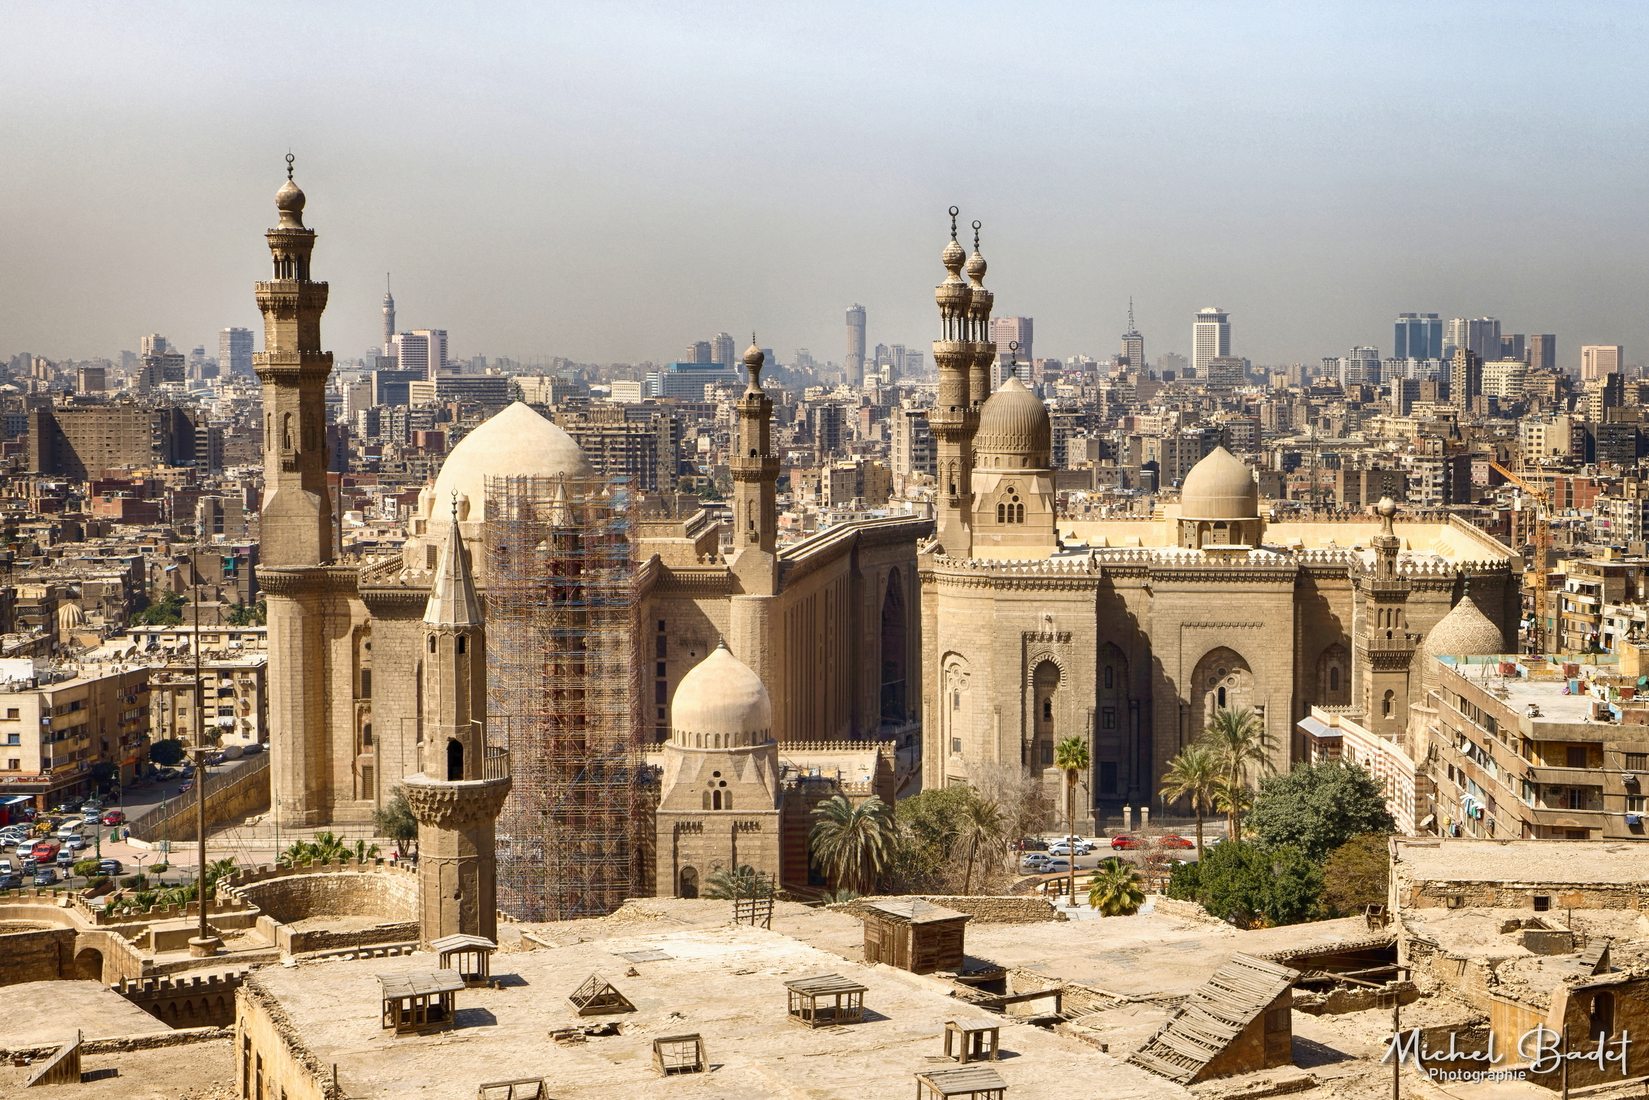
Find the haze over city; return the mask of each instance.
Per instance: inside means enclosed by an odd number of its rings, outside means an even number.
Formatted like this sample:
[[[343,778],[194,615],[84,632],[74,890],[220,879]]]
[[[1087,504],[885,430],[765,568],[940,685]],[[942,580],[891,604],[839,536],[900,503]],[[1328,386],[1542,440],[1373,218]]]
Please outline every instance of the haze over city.
[[[1509,330],[1557,333],[1567,369],[1584,343],[1623,344],[1634,361],[1649,344],[1641,272],[1648,245],[1640,62],[1649,16],[1641,5],[1218,4],[800,6],[617,4],[487,6],[486,15],[446,5],[54,5],[8,4],[4,142],[5,265],[0,270],[0,355],[108,356],[156,330],[187,346],[258,319],[247,285],[264,269],[245,215],[268,201],[291,148],[323,238],[316,262],[332,285],[325,345],[350,358],[376,344],[384,273],[391,272],[404,326],[448,329],[454,353],[603,361],[665,360],[717,329],[756,330],[786,360],[797,346],[839,360],[844,306],[865,303],[871,340],[921,345],[933,336],[931,297],[946,205],[982,220],[999,313],[1035,316],[1039,355],[1110,354],[1132,298],[1152,352],[1188,351],[1191,314],[1209,304],[1231,311],[1234,352],[1258,363],[1310,361],[1365,343],[1391,355],[1391,317],[1404,309],[1503,318]]]

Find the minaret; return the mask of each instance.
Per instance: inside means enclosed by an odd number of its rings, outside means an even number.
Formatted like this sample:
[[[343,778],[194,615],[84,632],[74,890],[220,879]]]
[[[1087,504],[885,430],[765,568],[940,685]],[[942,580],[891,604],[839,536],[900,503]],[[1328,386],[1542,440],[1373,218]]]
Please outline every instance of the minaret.
[[[1406,731],[1409,705],[1411,664],[1420,636],[1409,632],[1406,611],[1410,582],[1397,573],[1397,560],[1401,542],[1394,531],[1395,502],[1386,496],[1375,506],[1383,529],[1371,542],[1375,555],[1373,572],[1365,577],[1362,621],[1356,641],[1359,702],[1364,710],[1366,727],[1376,734],[1395,739]]]
[[[382,355],[387,356],[394,356],[395,314],[395,303],[389,285],[389,276],[386,272],[386,292],[383,299],[382,309],[383,315],[383,332]]]
[[[977,412],[990,395],[992,371],[997,358],[997,350],[990,331],[994,294],[984,286],[987,264],[980,250],[979,235],[982,223],[976,219],[972,224],[974,231],[974,250],[966,264],[966,270],[971,282],[969,307],[970,341],[973,345],[969,376],[969,402]],[[969,434],[970,445],[978,429],[976,423]]]
[[[972,293],[960,277],[966,254],[956,238],[957,207],[950,207],[951,237],[941,256],[948,277],[934,290],[941,317],[941,338],[932,344],[938,375],[938,398],[928,417],[936,443],[936,464],[939,482],[936,505],[937,539],[947,556],[968,557],[972,552],[967,520],[971,506],[970,478],[972,438],[978,423],[978,408],[971,398],[970,373],[974,352],[969,313]]]
[[[347,653],[356,570],[333,566],[333,509],[327,481],[325,389],[333,358],[320,346],[320,319],[328,298],[328,284],[311,280],[310,260],[316,233],[302,224],[306,197],[292,179],[293,156],[287,155],[287,179],[275,197],[280,223],[265,234],[273,261],[273,279],[255,284],[256,300],[264,318],[264,350],[252,358],[262,386],[264,476],[259,581],[267,602],[269,657],[272,801],[277,823],[291,828],[329,824],[342,802],[359,802],[353,765],[353,673]]]
[[[773,617],[778,587],[776,486],[780,463],[773,451],[771,437],[772,402],[759,383],[765,355],[753,342],[742,357],[749,383],[737,403],[736,451],[730,461],[733,484],[734,553],[730,564],[736,588],[730,602],[728,641],[734,654],[768,683],[777,685],[783,666],[778,659]],[[783,726],[782,717],[775,727],[775,737]]]
[[[419,824],[419,888],[420,940],[425,946],[445,936],[462,933],[496,939],[496,819],[511,785],[508,753],[488,746],[486,730],[486,647],[482,607],[458,521],[455,498],[446,543],[426,607],[423,630],[420,735],[421,771],[404,780],[408,803]]]

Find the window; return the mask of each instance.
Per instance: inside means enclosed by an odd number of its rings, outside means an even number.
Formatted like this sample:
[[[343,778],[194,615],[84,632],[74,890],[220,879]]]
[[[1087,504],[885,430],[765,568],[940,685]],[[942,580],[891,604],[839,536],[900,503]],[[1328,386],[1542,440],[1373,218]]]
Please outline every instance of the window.
[[[1053,762],[1053,746],[1051,742],[1045,740],[1041,742],[1041,764],[1045,767],[1052,766]]]
[[[19,709],[15,707],[11,707],[6,709],[5,718],[9,720],[16,720],[20,718]]]
[[[962,740],[958,737],[953,737],[951,740],[951,753],[959,755],[962,751]]]
[[[1107,730],[1113,730],[1117,728],[1117,715],[1116,708],[1112,707],[1106,707],[1102,709],[1101,720],[1102,729]]]
[[[1338,692],[1340,684],[1340,669],[1336,666],[1331,666],[1329,670],[1329,690],[1332,692]]]
[[[996,521],[1000,524],[1005,522],[1006,505],[1002,503],[998,503],[996,507]]]
[[[1532,905],[1534,911],[1539,912],[1549,911],[1550,907],[1550,895],[1537,894],[1533,896]]]
[[[1649,753],[1639,752],[1626,752],[1624,756],[1624,766],[1627,771],[1638,772],[1649,771]]]
[[[1103,670],[1103,685],[1106,689],[1110,689],[1114,687],[1114,671],[1113,666],[1106,665]]]
[[[360,697],[364,699],[370,699],[372,696],[372,673],[370,669],[362,669],[360,675]]]
[[[20,758],[8,758],[7,770],[12,771],[21,771],[21,762]]]
[[[457,652],[463,655],[466,651],[466,644],[467,636],[460,634],[457,639]]]
[[[1626,798],[1626,811],[1632,813],[1644,813],[1646,808],[1646,797],[1643,795],[1628,795]]]
[[[1042,717],[1044,721],[1052,721],[1053,717],[1052,704],[1051,699],[1044,699],[1042,703]]]

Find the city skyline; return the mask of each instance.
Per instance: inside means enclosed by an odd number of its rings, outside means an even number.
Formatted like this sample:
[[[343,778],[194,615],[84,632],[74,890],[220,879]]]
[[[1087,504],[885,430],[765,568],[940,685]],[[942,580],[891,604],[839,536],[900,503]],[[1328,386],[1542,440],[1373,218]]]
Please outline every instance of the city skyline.
[[[982,245],[993,271],[1014,276],[1000,313],[1036,317],[1044,355],[1114,353],[1132,294],[1138,327],[1156,351],[1190,351],[1185,319],[1212,300],[1234,316],[1234,352],[1261,364],[1305,361],[1367,343],[1390,355],[1391,318],[1404,310],[1501,319],[1507,332],[1555,332],[1567,370],[1584,344],[1623,344],[1634,362],[1649,341],[1638,290],[1648,233],[1637,216],[1638,154],[1618,142],[1631,97],[1629,51],[1597,52],[1594,42],[1642,40],[1649,16],[1621,5],[1566,7],[1561,27],[1538,5],[1502,5],[1488,24],[1471,8],[1425,9],[1429,36],[1406,35],[1391,8],[1249,6],[1025,10],[1017,53],[1041,62],[956,111],[987,11],[951,21],[853,7],[824,18],[723,6],[695,18],[653,6],[576,7],[457,27],[430,8],[402,8],[388,26],[368,13],[312,7],[309,71],[327,75],[283,87],[280,132],[267,129],[267,83],[238,60],[267,28],[256,9],[228,7],[187,23],[107,7],[91,22],[31,4],[10,11],[20,42],[14,110],[0,124],[13,165],[0,190],[17,219],[0,279],[0,351],[80,358],[109,355],[158,330],[187,348],[257,320],[243,290],[251,265],[234,212],[267,197],[290,145],[313,192],[334,294],[328,341],[346,359],[381,344],[383,271],[395,271],[402,328],[445,327],[454,354],[660,362],[700,333],[758,327],[787,356],[800,346],[834,360],[846,304],[865,303],[871,343],[918,344],[933,336],[919,284],[932,280],[934,230],[951,202],[984,222]],[[1059,170],[961,175],[977,133],[1013,126],[1022,164]],[[1534,78],[1514,85],[1471,75],[1510,56],[1524,57]],[[410,56],[450,77],[410,88],[387,77]],[[1397,162],[1354,178],[1331,171],[1373,151]],[[827,59],[851,43],[865,67],[849,81]],[[1339,78],[1362,63],[1387,75],[1373,90]],[[1485,263],[1500,240],[1517,241],[1516,262]]]

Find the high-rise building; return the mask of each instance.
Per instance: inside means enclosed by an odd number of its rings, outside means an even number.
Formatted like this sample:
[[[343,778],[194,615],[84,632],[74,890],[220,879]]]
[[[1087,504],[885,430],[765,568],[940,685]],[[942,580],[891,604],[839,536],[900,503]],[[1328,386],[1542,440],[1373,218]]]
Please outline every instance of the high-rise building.
[[[1489,317],[1474,318],[1450,318],[1445,336],[1444,357],[1452,360],[1455,349],[1464,347],[1478,356],[1479,360],[1499,359],[1501,352],[1501,322],[1497,319]]]
[[[398,369],[419,371],[422,378],[432,381],[447,368],[447,332],[443,330],[415,330],[411,332],[397,334],[393,341],[394,353],[398,360]]]
[[[386,272],[386,291],[382,303],[383,325],[383,334],[381,354],[385,356],[390,356],[394,354],[394,341],[396,329],[396,318],[395,303],[389,287],[389,276]]]
[[[171,349],[167,339],[159,334],[148,334],[140,339],[140,355],[145,357],[166,355]]]
[[[992,319],[989,334],[995,347],[999,383],[1008,377],[1008,366],[1015,358],[1020,365],[1029,365],[1034,358],[1033,347],[1034,323],[1032,318],[1004,316]],[[1017,349],[1009,348],[1012,343],[1017,343]]]
[[[1499,358],[1503,360],[1514,360],[1526,361],[1526,353],[1527,339],[1525,334],[1518,334],[1502,335]]]
[[[1603,377],[1608,374],[1620,372],[1623,366],[1624,354],[1622,345],[1584,345],[1581,350],[1581,372],[1580,377],[1582,382],[1592,381]]]
[[[735,368],[735,347],[733,339],[729,333],[723,331],[716,334],[711,341],[711,356],[709,361],[729,369]]]
[[[684,362],[696,364],[712,364],[713,349],[710,341],[701,341],[690,342],[686,350]]]
[[[866,312],[863,306],[856,303],[847,308],[845,316],[847,345],[846,349],[845,370],[850,384],[860,384],[864,381],[866,362],[865,358],[866,346]]]
[[[1443,323],[1437,313],[1404,312],[1398,314],[1394,328],[1394,346],[1393,357],[1400,359],[1440,359],[1443,355]]]
[[[218,361],[221,375],[232,377],[252,377],[253,334],[250,329],[242,327],[229,327],[220,330]]]
[[[1199,311],[1194,320],[1191,367],[1198,378],[1203,378],[1209,362],[1215,358],[1230,356],[1230,330],[1229,315],[1216,307],[1208,307]]]
[[[1476,398],[1482,393],[1483,360],[1468,348],[1457,346],[1451,361],[1450,376],[1449,403],[1463,414],[1470,414]]]
[[[1136,371],[1144,371],[1147,365],[1145,354],[1145,344],[1143,336],[1137,329],[1134,320],[1133,302],[1130,297],[1128,321],[1128,329],[1121,337],[1121,355],[1127,366]]]
[[[1533,334],[1528,337],[1528,362],[1531,370],[1552,370],[1558,368],[1555,334]]]

